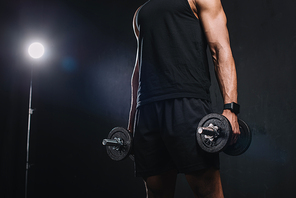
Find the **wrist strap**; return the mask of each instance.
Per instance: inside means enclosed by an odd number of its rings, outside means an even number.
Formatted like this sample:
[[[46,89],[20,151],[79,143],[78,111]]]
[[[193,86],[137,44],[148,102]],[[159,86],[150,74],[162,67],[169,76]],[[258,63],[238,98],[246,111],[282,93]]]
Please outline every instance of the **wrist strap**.
[[[237,115],[238,114],[240,113],[240,105],[234,102],[230,103],[224,104],[224,109],[229,109],[230,110]]]

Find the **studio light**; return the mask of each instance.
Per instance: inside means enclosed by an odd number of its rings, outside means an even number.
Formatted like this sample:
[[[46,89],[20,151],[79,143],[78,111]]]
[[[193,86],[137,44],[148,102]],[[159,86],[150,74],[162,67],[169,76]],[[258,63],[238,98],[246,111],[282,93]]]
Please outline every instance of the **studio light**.
[[[28,51],[29,54],[32,58],[37,59],[42,57],[44,53],[44,48],[42,44],[38,42],[35,42],[33,43],[29,46]]]

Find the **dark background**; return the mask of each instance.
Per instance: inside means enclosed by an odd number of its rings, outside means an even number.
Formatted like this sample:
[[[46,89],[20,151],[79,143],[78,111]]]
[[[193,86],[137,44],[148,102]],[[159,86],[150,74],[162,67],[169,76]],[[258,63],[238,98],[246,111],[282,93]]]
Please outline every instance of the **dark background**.
[[[145,0],[138,1],[126,0],[93,1],[71,0],[26,0],[22,1],[12,0],[0,3],[0,81],[1,101],[0,146],[0,196],[5,198],[24,197],[25,191],[25,168],[29,89],[31,67],[34,67],[32,108],[36,111],[32,114],[30,148],[30,165],[28,191],[28,198],[67,197],[144,197],[145,191],[142,179],[133,177],[133,163],[130,159],[120,162],[111,161],[107,156],[101,142],[115,125],[126,127],[130,102],[130,78],[135,60],[136,44],[132,28],[132,19],[135,11]],[[296,72],[296,40],[295,11],[296,1],[259,0],[240,1],[222,0],[227,15],[232,49],[237,66],[241,112],[240,117],[248,123],[253,133],[253,141],[248,151],[240,156],[234,158],[221,153],[221,173],[225,197],[262,198],[294,197],[296,172],[295,167],[295,119],[296,81],[294,76]],[[27,49],[30,43],[37,40],[44,43],[46,49],[45,56],[39,60],[31,60],[27,54]],[[177,180],[176,198],[194,197],[184,178],[181,174]],[[216,82],[213,78],[212,100],[215,111],[221,113],[222,101]]]

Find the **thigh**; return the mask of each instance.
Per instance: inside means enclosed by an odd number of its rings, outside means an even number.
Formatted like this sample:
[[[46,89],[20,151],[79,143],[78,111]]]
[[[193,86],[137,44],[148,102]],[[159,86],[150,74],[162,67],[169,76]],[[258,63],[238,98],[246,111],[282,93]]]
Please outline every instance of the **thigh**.
[[[209,168],[205,169],[186,174],[186,178],[190,186],[194,193],[195,197],[204,198],[224,198],[223,193],[221,181],[220,174],[219,170],[214,168]]]
[[[181,98],[169,101],[166,104],[165,118],[167,118],[162,122],[166,125],[163,128],[167,131],[163,134],[163,138],[167,147],[169,152],[173,159],[178,171],[181,173],[186,173],[214,166],[219,168],[219,154],[211,154],[204,151],[200,148],[197,142],[196,137],[196,132],[198,124],[202,117],[206,115],[211,112],[210,103],[206,101],[198,99],[192,98]]]
[[[177,175],[177,171],[175,170],[172,170],[168,171],[159,175],[152,176],[145,178],[144,178],[146,189],[147,194],[149,198],[155,198],[159,197],[164,198],[173,198],[174,196],[176,181]]]
[[[162,129],[161,126],[161,116],[162,102],[147,104],[140,107],[137,111],[135,126],[135,131],[133,141],[133,147],[135,159],[135,170],[136,176],[145,177],[154,175],[158,175],[169,170],[175,169],[173,162],[169,154],[161,136]]]

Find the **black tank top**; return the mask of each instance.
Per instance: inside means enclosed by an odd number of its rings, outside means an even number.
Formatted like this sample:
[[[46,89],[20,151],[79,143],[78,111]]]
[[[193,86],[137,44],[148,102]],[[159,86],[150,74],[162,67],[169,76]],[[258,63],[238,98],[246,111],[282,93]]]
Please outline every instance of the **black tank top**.
[[[207,44],[200,22],[193,13],[187,0],[150,0],[143,5],[138,11],[136,20],[139,31],[139,73],[138,106],[156,101],[174,98],[185,97],[190,97],[210,100],[209,89],[211,83],[210,78],[209,69],[206,52]]]

